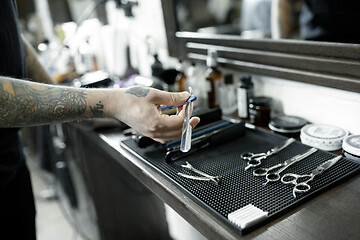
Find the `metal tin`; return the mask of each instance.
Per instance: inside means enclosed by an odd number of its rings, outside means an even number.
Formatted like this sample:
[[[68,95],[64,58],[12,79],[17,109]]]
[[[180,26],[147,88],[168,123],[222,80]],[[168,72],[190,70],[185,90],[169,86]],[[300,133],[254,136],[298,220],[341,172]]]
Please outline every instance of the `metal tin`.
[[[329,151],[334,151],[338,150],[342,148],[342,142],[344,138],[348,136],[348,131],[338,127],[329,125],[317,124],[309,124],[304,126],[301,130],[300,138],[302,143],[322,150]]]
[[[290,137],[299,137],[301,129],[304,126],[309,122],[303,118],[294,116],[282,115],[284,116],[279,116],[271,119],[271,120],[268,126],[273,131],[280,134]]]
[[[346,137],[343,141],[342,145],[343,151],[343,155],[347,158],[355,160],[355,161],[360,162],[360,135],[353,135]]]

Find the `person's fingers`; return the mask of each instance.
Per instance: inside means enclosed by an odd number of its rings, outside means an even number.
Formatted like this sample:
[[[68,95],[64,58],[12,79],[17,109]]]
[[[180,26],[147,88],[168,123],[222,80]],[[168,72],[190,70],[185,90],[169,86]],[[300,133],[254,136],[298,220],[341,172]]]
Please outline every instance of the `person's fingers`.
[[[161,133],[159,132],[154,136],[153,137],[154,140],[161,143],[165,143],[171,141],[179,140],[181,137],[182,132],[182,128],[177,130],[171,131]],[[193,129],[197,126],[196,125],[200,122],[200,118],[196,117],[194,117],[190,119],[190,124]]]
[[[160,115],[159,129],[156,129],[160,132],[167,131],[171,131],[181,129],[184,119],[181,112],[180,115],[168,115],[164,114]]]
[[[190,125],[192,126],[193,130],[200,121],[200,118],[198,117],[192,117],[190,120]]]
[[[179,114],[184,108],[184,104],[183,106],[177,107],[177,113],[175,114]]]
[[[183,108],[179,110],[177,114],[177,116],[179,116],[183,118],[184,120],[185,116],[185,109]]]
[[[160,104],[170,106],[176,106],[181,104],[185,102],[190,96],[191,95],[187,92],[169,92],[157,90],[154,90],[153,89],[151,99],[152,97],[152,102],[155,104]]]

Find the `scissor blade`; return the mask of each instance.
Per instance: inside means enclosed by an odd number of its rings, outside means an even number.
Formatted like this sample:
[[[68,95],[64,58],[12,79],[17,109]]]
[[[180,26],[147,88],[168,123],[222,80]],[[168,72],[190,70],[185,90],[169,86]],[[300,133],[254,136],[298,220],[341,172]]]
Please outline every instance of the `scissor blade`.
[[[316,148],[312,148],[307,151],[301,154],[299,154],[295,156],[290,159],[285,161],[285,164],[288,165],[301,160],[309,156],[317,151],[317,149]]]
[[[281,145],[276,146],[273,148],[275,153],[279,152],[280,151],[285,148],[293,142],[296,140],[293,138],[289,138],[289,139],[280,144]]]
[[[335,157],[323,163],[316,168],[313,172],[314,175],[319,174],[324,171],[328,169],[336,163],[342,158],[342,156],[339,156]]]

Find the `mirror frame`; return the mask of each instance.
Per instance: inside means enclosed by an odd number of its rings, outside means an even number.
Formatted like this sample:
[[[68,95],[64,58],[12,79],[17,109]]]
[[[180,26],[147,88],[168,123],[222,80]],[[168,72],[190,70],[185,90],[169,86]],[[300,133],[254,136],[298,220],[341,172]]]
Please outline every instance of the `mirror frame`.
[[[220,67],[238,71],[274,77],[318,85],[354,92],[360,92],[360,44],[353,44],[322,42],[283,39],[279,40],[267,39],[245,39],[239,36],[229,35],[207,34],[192,32],[184,32],[178,31],[179,27],[176,20],[175,5],[175,0],[161,0],[162,4],[169,54],[170,56],[187,60],[204,63],[206,61],[207,49],[216,49],[218,52],[218,60]]]

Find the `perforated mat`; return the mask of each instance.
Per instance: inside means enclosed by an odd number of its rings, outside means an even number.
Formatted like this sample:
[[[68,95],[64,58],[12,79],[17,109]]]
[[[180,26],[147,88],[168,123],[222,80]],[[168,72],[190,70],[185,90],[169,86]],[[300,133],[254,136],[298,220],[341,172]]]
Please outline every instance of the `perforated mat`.
[[[121,142],[121,146],[153,167],[173,182],[186,194],[205,208],[213,215],[242,234],[249,232],[306,200],[353,175],[359,171],[359,164],[345,158],[340,159],[336,164],[309,182],[311,189],[308,193],[298,194],[296,199],[292,196],[293,185],[285,185],[279,181],[271,182],[264,186],[265,177],[253,177],[253,169],[245,171],[247,162],[239,156],[245,152],[266,152],[288,138],[260,129],[246,129],[245,135],[229,143],[214,147],[203,149],[174,162],[168,163],[164,159],[166,150],[159,145],[150,146],[143,149],[139,148],[133,139],[129,139]],[[268,213],[267,217],[263,218],[255,224],[247,228],[241,228],[228,221],[228,214],[249,205],[250,204]],[[282,173],[310,174],[317,166],[335,156],[331,153],[319,150],[308,157],[292,165]],[[309,149],[309,147],[296,141],[278,153],[263,160],[261,167],[271,167]],[[213,182],[196,181],[179,176],[178,172],[193,175],[197,175],[181,167],[187,161],[195,168],[213,176],[221,176],[222,181],[218,185]]]

